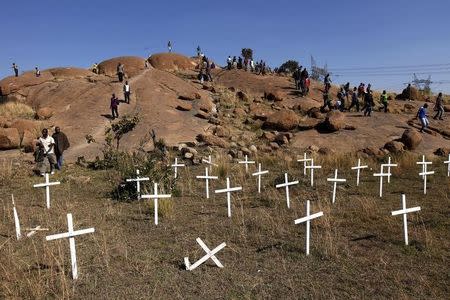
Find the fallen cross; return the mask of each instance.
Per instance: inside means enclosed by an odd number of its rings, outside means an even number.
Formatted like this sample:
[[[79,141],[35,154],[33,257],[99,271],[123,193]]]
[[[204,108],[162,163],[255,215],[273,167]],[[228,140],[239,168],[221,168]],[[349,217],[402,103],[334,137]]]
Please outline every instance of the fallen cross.
[[[332,203],[335,203],[336,194],[337,184],[339,182],[346,182],[346,179],[338,179],[337,175],[338,171],[339,170],[335,169],[335,174],[334,178],[327,178],[327,181],[332,182],[333,182],[333,188]]]
[[[408,245],[408,236],[407,217],[407,213],[416,212],[421,210],[421,208],[420,207],[406,208],[406,198],[405,194],[402,194],[402,210],[393,211],[392,210],[391,215],[394,216],[402,214],[403,215],[403,219],[404,235],[405,245]]]
[[[380,199],[382,197],[383,189],[383,177],[391,175],[388,173],[384,173],[384,169],[382,164],[381,167],[380,173],[374,173],[373,176],[378,177],[380,177],[380,184],[379,191],[379,195]]]
[[[21,231],[21,227],[18,214],[15,205],[14,196],[12,195],[11,194],[12,198],[13,212],[15,228],[16,236],[17,240],[21,239],[22,236]],[[29,237],[33,236],[37,231],[46,231],[49,229],[45,228],[41,228],[41,226],[36,226],[38,227],[30,228],[24,228],[25,231],[29,231],[26,236]]]
[[[427,171],[427,164],[423,164],[424,168],[422,172],[418,174],[420,175],[418,176],[422,176],[423,180],[423,188],[424,194],[426,194],[427,186],[427,175],[433,175],[434,173],[434,171]],[[430,164],[432,163],[430,162],[429,162]]]
[[[147,177],[140,177],[140,171],[138,170],[136,170],[137,177],[136,178],[126,179],[127,182],[136,182],[137,191],[138,199],[139,201],[141,197],[140,192],[140,182],[143,181],[147,181],[151,180]]]
[[[174,178],[176,179],[178,176],[178,167],[185,167],[185,165],[183,164],[178,164],[178,158],[175,158],[175,163],[170,166],[174,168]]]
[[[208,164],[209,166],[210,171],[212,171],[212,166],[213,166],[217,167],[218,165],[212,162],[212,159],[210,154],[208,157],[208,160],[207,160],[203,158],[202,161],[204,163]]]
[[[297,159],[297,162],[303,162],[303,174],[306,175],[307,173],[307,168],[308,162],[312,160],[311,158],[307,158],[307,156],[305,152],[303,158],[304,159]]]
[[[158,199],[169,198],[172,196],[169,194],[158,194],[158,184],[156,183],[154,183],[154,194],[152,195],[142,195],[141,198],[146,199],[153,199],[154,201],[154,219],[155,225],[158,225]]]
[[[389,163],[385,164],[380,165],[383,167],[381,168],[386,167],[387,167],[387,174],[388,172],[387,178],[387,182],[390,183],[390,178],[392,174],[391,173],[391,167],[395,167],[399,166],[396,164],[392,164],[391,161],[391,157],[388,157],[388,162]]]
[[[363,168],[364,169],[369,167],[366,165],[361,165],[361,161],[362,160],[358,159],[358,165],[354,167],[350,168],[353,170],[357,170],[357,178],[356,185],[359,186],[360,180],[360,172]]]
[[[261,168],[261,163],[259,163],[258,166],[258,172],[252,174],[252,176],[258,176],[257,183],[258,181],[258,193],[261,193],[261,176],[265,174],[268,174],[269,172],[268,170],[262,171]]]
[[[206,198],[209,199],[209,180],[214,180],[219,178],[216,176],[212,176],[208,174],[208,168],[205,168],[205,175],[197,176],[195,177],[198,179],[205,179],[206,183]]]
[[[422,161],[418,162],[416,162],[417,165],[421,165],[422,167],[422,173],[425,173],[427,170],[427,165],[432,164],[432,162],[429,162],[425,161],[425,155],[422,155]],[[425,179],[425,175],[419,175],[424,179]]]
[[[61,182],[49,182],[49,175],[47,172],[45,175],[45,183],[37,184],[33,185],[34,188],[38,188],[45,187],[46,191],[46,205],[49,210],[50,207],[50,186],[57,185],[61,184],[59,183]]]
[[[322,167],[320,166],[314,165],[314,159],[311,159],[311,163],[308,167],[307,165],[306,168],[311,170],[310,173],[311,182],[311,186],[314,186],[314,169],[319,169]]]
[[[286,195],[287,207],[290,208],[290,201],[289,190],[289,186],[299,184],[299,181],[295,181],[291,182],[288,181],[288,175],[289,174],[285,173],[285,182],[281,184],[276,185],[276,188],[280,188],[285,187]]]
[[[297,218],[294,222],[295,224],[299,224],[305,222],[306,222],[306,255],[309,255],[310,251],[310,221],[316,218],[323,216],[323,212],[321,211],[317,213],[311,215],[310,212],[310,202],[311,201],[307,200],[306,212],[306,216],[302,218],[298,219]]]
[[[447,176],[450,177],[450,155],[449,153],[448,160],[443,162],[445,163],[443,164],[447,164],[448,165],[447,170]]]
[[[203,257],[198,260],[198,261],[191,265],[188,257],[184,257],[184,261],[186,268],[186,270],[191,271],[193,270],[209,259],[211,258],[216,265],[220,268],[224,267],[220,261],[219,261],[215,255],[217,253],[221,250],[226,246],[225,242],[221,244],[212,250],[210,250],[199,237],[196,240],[197,242],[206,253]]]
[[[247,174],[248,172],[248,165],[251,164],[255,164],[255,161],[250,161],[249,162],[248,157],[249,156],[245,155],[245,159],[244,161],[240,161],[237,163],[241,164],[245,164],[245,169]]]
[[[67,213],[68,232],[47,236],[46,235],[46,240],[49,241],[65,238],[69,238],[70,252],[71,258],[72,276],[75,281],[78,277],[77,265],[76,254],[75,241],[74,237],[85,234],[92,233],[96,230],[93,228],[84,229],[76,231],[73,230],[73,224],[72,213]]]
[[[237,187],[231,188],[230,185],[230,181],[228,177],[226,179],[226,187],[225,189],[215,190],[216,195],[217,194],[222,193],[227,193],[227,203],[228,213],[228,217],[231,217],[231,192],[239,191],[242,190],[242,187]]]

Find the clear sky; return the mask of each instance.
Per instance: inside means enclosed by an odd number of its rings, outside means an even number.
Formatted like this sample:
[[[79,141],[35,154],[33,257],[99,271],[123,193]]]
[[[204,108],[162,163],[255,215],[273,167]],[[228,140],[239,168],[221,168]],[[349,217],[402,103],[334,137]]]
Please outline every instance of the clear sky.
[[[199,44],[206,55],[223,65],[228,55],[239,55],[242,47],[252,47],[256,59],[264,59],[274,68],[288,59],[294,59],[309,67],[311,53],[321,66],[326,62],[333,73],[334,82],[371,82],[375,89],[399,90],[412,78],[412,72],[419,72],[421,77],[432,76],[432,80],[447,82],[431,86],[432,90],[450,92],[450,0],[419,1],[415,0],[339,1],[326,0],[314,1],[291,0],[265,1],[220,1],[172,0],[160,1],[138,0],[119,1],[109,0],[46,0],[32,1],[2,1],[0,61],[0,77],[12,74],[11,65],[15,61],[22,70],[31,70],[37,65],[42,69],[58,66],[89,67],[92,63],[116,56],[127,55],[147,56],[152,53],[166,51],[167,40],[172,40],[174,51],[192,56]]]

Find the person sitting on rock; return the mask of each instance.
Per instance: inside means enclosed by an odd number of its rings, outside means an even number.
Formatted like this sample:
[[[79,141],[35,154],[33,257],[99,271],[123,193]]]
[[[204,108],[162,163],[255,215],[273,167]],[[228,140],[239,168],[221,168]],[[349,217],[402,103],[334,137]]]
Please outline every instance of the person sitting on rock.
[[[382,94],[380,96],[380,100],[384,108],[384,112],[387,113],[388,109],[388,97],[386,91],[387,90],[383,90]]]
[[[420,121],[422,126],[420,130],[420,132],[422,132],[429,126],[429,122],[427,118],[428,117],[427,112],[428,104],[426,103],[421,107],[420,107],[417,113],[416,118],[419,118]]]
[[[55,142],[53,138],[54,137],[49,136],[48,133],[48,129],[44,128],[42,131],[42,137],[39,138],[38,142],[38,146],[43,148],[44,152],[43,151],[44,161],[46,156],[46,159],[47,157],[50,167],[50,174],[54,174],[54,168],[57,162],[56,163],[56,158],[54,150]],[[40,173],[43,177],[45,172],[45,167],[42,162],[42,165],[40,169]]]
[[[124,97],[124,101],[128,104],[130,103],[130,99],[131,89],[129,84],[128,81],[125,81],[125,83],[123,87]]]
[[[53,137],[55,143],[54,150],[56,157],[56,162],[57,160],[56,166],[58,170],[61,170],[63,163],[63,152],[69,148],[70,144],[68,139],[66,135],[62,132],[61,131],[59,126],[55,127],[55,132],[52,136],[52,139]]]
[[[435,109],[437,112],[433,119],[438,119],[439,117],[439,120],[443,120],[444,109],[444,105],[442,93],[439,93],[437,98],[436,101],[435,105]]]
[[[118,109],[119,101],[115,95],[116,94],[112,94],[111,100],[110,103],[110,107],[112,114],[112,118],[114,121],[114,119],[119,117]]]
[[[119,82],[123,82],[124,72],[124,68],[123,64],[119,62],[117,66],[117,73]]]
[[[349,112],[355,105],[357,112],[359,112],[360,111],[358,95],[357,87],[355,86],[353,89],[352,95],[352,99],[351,104],[348,109]]]
[[[371,116],[372,109],[374,104],[372,93],[369,91],[368,90],[365,94],[364,99],[364,109],[363,107],[364,112],[364,116]]]
[[[12,66],[13,72],[14,70],[15,77],[18,77],[19,69],[17,64],[15,63],[13,63]]]

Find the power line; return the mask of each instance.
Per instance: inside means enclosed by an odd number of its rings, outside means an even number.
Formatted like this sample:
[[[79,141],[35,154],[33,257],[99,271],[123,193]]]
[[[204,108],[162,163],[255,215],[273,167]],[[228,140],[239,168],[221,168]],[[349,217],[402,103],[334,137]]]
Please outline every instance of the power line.
[[[384,72],[380,73],[369,73],[363,72],[355,73],[349,72],[351,73],[346,73],[344,72],[336,74],[331,74],[334,76],[338,76],[338,77],[342,76],[353,77],[359,76],[357,77],[368,76],[404,76],[411,75],[412,72],[408,71],[409,72],[395,73],[388,73]],[[415,74],[419,75],[423,75],[444,74],[449,74],[450,76],[450,68],[444,71],[440,71],[422,72],[414,72]]]
[[[406,69],[413,68],[419,69],[424,68],[445,67],[450,67],[450,63],[440,63],[438,64],[432,64],[412,65],[392,66],[382,66],[362,67],[358,67],[338,68],[330,68],[330,70],[339,71],[364,70],[368,70],[389,69],[403,69],[408,68]]]

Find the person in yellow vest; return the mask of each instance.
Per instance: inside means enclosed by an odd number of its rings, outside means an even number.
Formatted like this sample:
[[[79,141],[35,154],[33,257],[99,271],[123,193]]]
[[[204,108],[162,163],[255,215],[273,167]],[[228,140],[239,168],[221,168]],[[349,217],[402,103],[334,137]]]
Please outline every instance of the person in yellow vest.
[[[383,90],[382,95],[381,93],[380,100],[381,102],[384,107],[384,112],[387,113],[388,103],[388,97],[386,91],[387,90]]]

